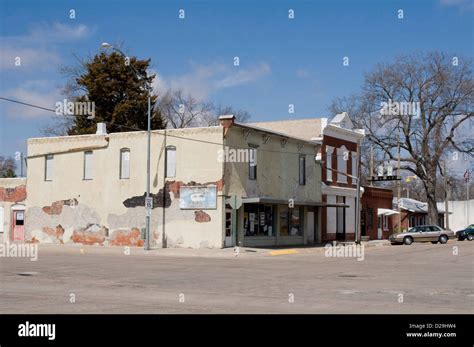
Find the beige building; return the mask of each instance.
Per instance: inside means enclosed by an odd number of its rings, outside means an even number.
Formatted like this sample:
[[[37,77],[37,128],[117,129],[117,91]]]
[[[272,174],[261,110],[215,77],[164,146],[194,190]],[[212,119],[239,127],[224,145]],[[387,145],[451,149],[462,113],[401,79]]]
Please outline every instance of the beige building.
[[[151,195],[153,199],[151,214],[151,235],[152,247],[222,248],[236,245],[253,246],[304,244],[321,241],[320,213],[323,205],[321,190],[321,164],[316,159],[321,143],[254,126],[235,123],[232,116],[221,117],[220,126],[201,128],[173,129],[153,131],[151,137]],[[47,243],[70,243],[142,246],[144,241],[147,140],[146,132],[105,133],[99,129],[97,134],[89,135],[28,139],[28,162],[25,241]]]
[[[250,125],[262,127],[312,141],[319,141],[322,145],[319,153],[323,167],[322,174],[322,200],[328,207],[323,207],[321,219],[322,228],[321,232],[322,242],[335,240],[346,241],[354,240],[356,228],[356,201],[357,191],[356,187],[357,181],[353,178],[358,177],[358,160],[361,140],[366,136],[364,130],[355,128],[347,112],[336,115],[330,121],[326,118],[312,118],[254,123]],[[329,206],[340,206],[335,208]],[[360,193],[363,194],[363,188]]]
[[[13,240],[18,240],[20,241],[24,239],[25,204],[26,194],[26,178],[0,178],[0,241],[6,242]]]

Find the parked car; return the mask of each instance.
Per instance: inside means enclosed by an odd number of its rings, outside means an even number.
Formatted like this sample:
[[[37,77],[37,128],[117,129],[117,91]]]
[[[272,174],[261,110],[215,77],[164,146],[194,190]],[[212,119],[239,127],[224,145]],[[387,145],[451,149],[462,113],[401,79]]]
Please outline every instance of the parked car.
[[[474,238],[474,224],[471,224],[466,228],[462,230],[457,231],[456,234],[458,240],[462,241],[466,239],[470,241],[472,241]]]
[[[453,231],[444,230],[438,226],[432,225],[423,225],[410,228],[407,232],[392,234],[389,238],[391,244],[402,244],[409,245],[415,242],[432,242],[433,244],[440,243],[444,244],[450,239],[457,238]]]

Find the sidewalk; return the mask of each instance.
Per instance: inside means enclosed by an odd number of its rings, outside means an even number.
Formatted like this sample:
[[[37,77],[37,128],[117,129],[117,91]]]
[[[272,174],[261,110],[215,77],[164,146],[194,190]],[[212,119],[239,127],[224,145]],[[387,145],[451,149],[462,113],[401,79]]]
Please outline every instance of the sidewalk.
[[[90,246],[75,244],[66,244],[62,245],[52,244],[38,244],[38,248],[39,254],[43,250],[55,253],[84,254],[94,254],[127,255],[132,256],[136,255],[141,256],[159,256],[182,257],[219,258],[236,258],[269,257],[285,255],[304,254],[318,254],[325,251],[324,244],[305,246],[288,246],[259,248],[239,247],[237,253],[234,247],[219,249],[165,248],[153,249],[146,251],[141,247],[101,246],[96,245]],[[375,240],[367,242],[363,242],[364,247],[377,247],[390,245],[389,240]],[[349,245],[353,242],[338,242],[337,244]]]

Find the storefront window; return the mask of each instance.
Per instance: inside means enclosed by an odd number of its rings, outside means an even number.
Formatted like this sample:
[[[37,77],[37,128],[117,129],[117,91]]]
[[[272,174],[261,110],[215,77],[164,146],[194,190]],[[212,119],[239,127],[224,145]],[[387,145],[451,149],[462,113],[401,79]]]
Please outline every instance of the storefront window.
[[[373,210],[372,208],[368,208],[367,211],[367,229],[369,230],[373,230]]]
[[[275,236],[273,221],[273,205],[251,204],[244,204],[244,236]]]
[[[280,230],[280,236],[288,236],[289,234],[289,230],[288,211],[288,207],[285,206],[280,208],[280,226],[279,224]]]
[[[282,206],[280,209],[280,236],[303,236],[303,225],[302,221],[303,211],[303,207],[297,207],[290,209],[286,206]]]

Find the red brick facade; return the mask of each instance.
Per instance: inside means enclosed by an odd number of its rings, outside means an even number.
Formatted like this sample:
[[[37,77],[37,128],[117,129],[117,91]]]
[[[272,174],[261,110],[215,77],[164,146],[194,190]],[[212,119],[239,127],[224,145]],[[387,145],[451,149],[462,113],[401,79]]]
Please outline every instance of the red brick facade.
[[[384,225],[382,218],[378,216],[378,209],[392,209],[393,194],[392,190],[366,186],[368,187],[364,187],[364,193],[361,199],[361,236],[368,236],[370,240],[380,239],[378,230],[380,226],[382,239],[386,239],[393,231],[393,218],[398,218],[398,214],[394,217],[386,217],[386,224]]]

